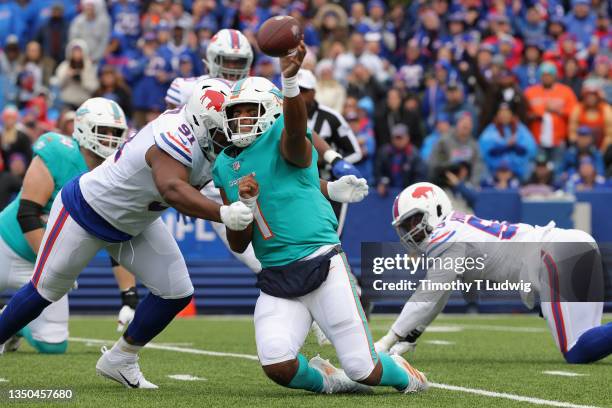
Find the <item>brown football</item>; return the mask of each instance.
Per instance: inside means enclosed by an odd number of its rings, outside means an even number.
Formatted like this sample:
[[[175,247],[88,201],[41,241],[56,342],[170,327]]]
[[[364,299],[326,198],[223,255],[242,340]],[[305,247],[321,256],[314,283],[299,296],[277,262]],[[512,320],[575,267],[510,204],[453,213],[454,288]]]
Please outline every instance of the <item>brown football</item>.
[[[264,54],[275,57],[283,56],[288,54],[298,46],[302,37],[302,30],[299,23],[295,18],[288,16],[278,16],[267,19],[262,25],[258,31],[257,36],[257,42],[260,49]]]

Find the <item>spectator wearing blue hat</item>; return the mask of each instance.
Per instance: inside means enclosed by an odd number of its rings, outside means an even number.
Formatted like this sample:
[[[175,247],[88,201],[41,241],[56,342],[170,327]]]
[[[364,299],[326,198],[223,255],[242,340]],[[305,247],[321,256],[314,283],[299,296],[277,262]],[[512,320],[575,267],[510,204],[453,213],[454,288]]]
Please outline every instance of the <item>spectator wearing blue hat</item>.
[[[567,32],[575,35],[584,48],[590,45],[591,40],[596,28],[596,15],[591,9],[591,0],[572,0],[572,10],[565,18],[565,23],[567,28]]]
[[[586,155],[590,157],[593,163],[596,173],[600,175],[604,175],[604,163],[602,154],[595,145],[592,129],[587,126],[582,126],[578,128],[574,144],[569,146],[564,153],[561,161],[557,167],[557,176],[560,181],[564,183],[574,174],[577,172],[579,166],[580,158]]]
[[[569,178],[565,186],[565,190],[570,193],[596,190],[609,187],[604,176],[597,174],[593,158],[589,155],[585,155],[580,157],[578,171],[571,176]]]
[[[396,124],[391,131],[391,141],[378,149],[375,168],[375,178],[378,192],[380,196],[387,196],[389,188],[403,188],[414,183],[426,180],[426,165],[420,157],[417,148],[411,144],[408,126],[401,124]]]
[[[519,179],[523,180],[530,174],[531,164],[537,153],[537,146],[531,133],[527,127],[522,123],[518,119],[513,113],[509,104],[503,103],[500,105],[494,122],[488,125],[480,136],[479,140],[480,150],[482,154],[489,171],[494,172],[502,161],[507,162],[513,172]]]

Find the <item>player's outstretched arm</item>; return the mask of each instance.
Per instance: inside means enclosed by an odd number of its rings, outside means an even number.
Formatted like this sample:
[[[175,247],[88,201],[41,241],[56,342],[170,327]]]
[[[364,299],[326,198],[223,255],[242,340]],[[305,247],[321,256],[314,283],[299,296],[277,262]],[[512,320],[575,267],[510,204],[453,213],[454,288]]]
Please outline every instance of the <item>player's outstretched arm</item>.
[[[252,236],[253,228],[251,223],[247,228],[241,231],[234,231],[226,227],[227,235],[227,239],[231,250],[238,253],[243,253],[247,248],[252,240]],[[221,187],[220,194],[225,205],[229,205],[230,204],[225,192]],[[256,201],[256,195],[255,198]]]
[[[185,215],[213,221],[217,222],[221,222],[220,205],[205,197],[195,188],[189,184],[189,170],[179,162],[154,145],[147,152],[146,159],[152,170],[154,181],[159,192],[167,203],[181,213]]]
[[[300,68],[306,53],[306,48],[304,42],[302,41],[293,55],[280,57],[280,62],[282,71],[284,127],[281,139],[281,154],[288,162],[298,167],[305,168],[310,166],[312,159],[312,152],[311,143],[307,137],[307,114],[306,107],[299,90],[297,83],[297,73]]]
[[[53,178],[46,165],[40,157],[35,157],[32,161],[25,175],[22,190],[17,217],[18,222],[23,232],[26,239],[34,252],[37,254],[44,234],[44,223],[41,218],[44,207],[51,198],[55,185]]]

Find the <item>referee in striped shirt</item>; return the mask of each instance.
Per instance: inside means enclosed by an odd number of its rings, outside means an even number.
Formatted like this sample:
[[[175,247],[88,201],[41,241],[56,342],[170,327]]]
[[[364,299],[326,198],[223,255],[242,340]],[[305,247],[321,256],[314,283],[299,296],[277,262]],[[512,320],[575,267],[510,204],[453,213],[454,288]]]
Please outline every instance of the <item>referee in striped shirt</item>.
[[[312,72],[301,68],[298,73],[298,85],[307,108],[308,120],[307,124],[309,128],[320,136],[332,148],[323,154],[323,161],[319,161],[319,167],[321,178],[328,180],[334,180],[346,175],[354,175],[361,179],[362,175],[353,165],[362,159],[362,153],[357,139],[352,130],[341,114],[332,109],[318,103],[315,99],[316,78]],[[337,203],[332,201],[331,203],[338,220],[338,235],[341,236],[347,212],[348,204],[344,203]]]

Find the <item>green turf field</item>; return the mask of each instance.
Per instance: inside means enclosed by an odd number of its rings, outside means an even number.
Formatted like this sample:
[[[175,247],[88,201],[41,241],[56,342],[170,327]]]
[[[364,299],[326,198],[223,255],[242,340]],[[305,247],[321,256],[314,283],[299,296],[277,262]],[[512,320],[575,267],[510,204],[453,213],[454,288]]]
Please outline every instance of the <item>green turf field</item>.
[[[373,396],[314,395],[306,392],[285,389],[274,384],[265,377],[255,358],[254,332],[250,318],[208,317],[178,320],[156,339],[152,347],[141,352],[141,367],[147,379],[159,385],[159,390],[128,390],[95,374],[95,365],[103,339],[109,347],[116,338],[114,317],[73,317],[70,323],[71,341],[67,355],[60,356],[38,355],[26,344],[16,353],[6,354],[0,358],[0,406],[37,407],[53,405],[88,407],[253,407],[353,407],[357,404],[369,407],[482,407],[486,406],[507,407],[534,405],[524,401],[523,397],[542,399],[540,406],[585,406],[612,407],[612,356],[597,364],[578,366],[565,364],[556,348],[543,320],[534,316],[483,316],[445,315],[438,318],[428,332],[422,335],[416,353],[408,359],[418,368],[426,373],[433,386],[429,391],[415,395],[402,395],[389,388],[379,388]],[[25,389],[73,389],[74,396],[71,402],[12,402],[8,400],[8,390]],[[313,337],[308,337],[303,352],[308,358],[318,353],[336,363],[332,346],[318,347]],[[371,325],[376,340],[386,331],[391,321],[390,317],[374,316]],[[201,378],[193,381],[176,380],[167,376],[181,374]],[[543,371],[558,371],[581,374],[577,376],[545,375]],[[207,354],[201,351],[221,352],[222,356]],[[474,394],[477,390],[492,392],[486,395]],[[448,390],[448,386],[464,387]]]

